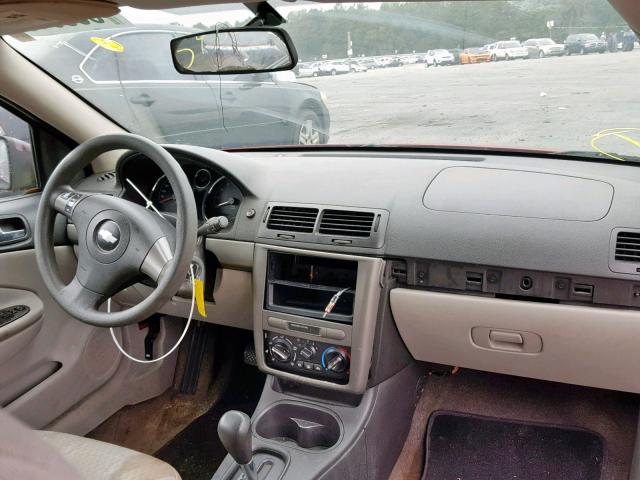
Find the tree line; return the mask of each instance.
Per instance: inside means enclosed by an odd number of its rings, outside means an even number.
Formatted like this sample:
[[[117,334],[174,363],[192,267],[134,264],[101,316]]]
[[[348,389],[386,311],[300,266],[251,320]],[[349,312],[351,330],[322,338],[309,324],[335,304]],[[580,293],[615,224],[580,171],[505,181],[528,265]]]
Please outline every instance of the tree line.
[[[301,61],[320,59],[324,55],[328,58],[343,58],[347,56],[347,32],[351,35],[353,56],[367,56],[421,52],[437,48],[463,48],[481,46],[499,40],[514,38],[522,41],[529,38],[550,37],[561,43],[569,33],[594,33],[599,35],[603,32],[617,31],[626,23],[606,0],[521,0],[517,1],[462,1],[395,3],[383,3],[378,10],[361,4],[347,6],[339,4],[328,10],[311,9],[292,12],[287,17],[287,22],[283,27],[290,33],[298,51]],[[546,23],[552,19],[555,27],[548,29]]]

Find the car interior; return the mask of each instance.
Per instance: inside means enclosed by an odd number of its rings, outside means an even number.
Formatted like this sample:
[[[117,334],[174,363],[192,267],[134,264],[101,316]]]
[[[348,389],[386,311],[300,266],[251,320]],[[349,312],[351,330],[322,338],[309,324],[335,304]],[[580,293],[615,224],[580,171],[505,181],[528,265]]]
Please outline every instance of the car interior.
[[[639,402],[640,322],[640,170],[636,161],[619,161],[608,155],[585,158],[550,150],[483,147],[356,144],[274,145],[220,149],[196,144],[159,142],[126,128],[22,54],[12,42],[32,40],[28,32],[112,17],[123,7],[142,9],[196,7],[225,0],[62,0],[57,2],[0,0],[0,329],[0,479],[225,480],[366,479],[370,480],[509,479],[640,480]],[[179,75],[278,74],[294,69],[299,60],[293,40],[280,26],[284,20],[268,2],[247,2],[252,22],[173,38],[165,44]],[[608,0],[633,30],[640,33],[640,4],[635,0]],[[117,52],[123,45],[107,37],[92,39],[97,48]]]

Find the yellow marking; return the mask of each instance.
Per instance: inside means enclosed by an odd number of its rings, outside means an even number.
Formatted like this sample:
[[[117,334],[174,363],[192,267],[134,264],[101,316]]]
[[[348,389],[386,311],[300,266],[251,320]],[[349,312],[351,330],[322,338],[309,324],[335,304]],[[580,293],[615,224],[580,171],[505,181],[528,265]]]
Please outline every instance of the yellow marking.
[[[186,52],[190,53],[191,57],[191,59],[188,65],[185,66],[185,68],[190,69],[192,66],[195,60],[195,53],[192,49],[188,48],[183,48],[178,50],[177,49],[176,53],[181,53]]]
[[[195,294],[197,308],[200,316],[205,318],[207,317],[206,313],[204,295],[204,284],[202,280],[197,277],[194,282]]]
[[[90,40],[97,45],[108,50],[118,53],[122,53],[125,49],[123,45],[118,42],[114,40],[97,37],[90,37]]]
[[[636,147],[640,148],[640,141],[629,136],[630,133],[640,134],[640,128],[632,127],[626,128],[612,128],[601,130],[592,136],[590,144],[593,149],[599,153],[609,158],[621,161],[625,161],[625,159],[617,155],[608,152],[601,148],[598,144],[602,139],[613,137],[620,139],[627,142]]]

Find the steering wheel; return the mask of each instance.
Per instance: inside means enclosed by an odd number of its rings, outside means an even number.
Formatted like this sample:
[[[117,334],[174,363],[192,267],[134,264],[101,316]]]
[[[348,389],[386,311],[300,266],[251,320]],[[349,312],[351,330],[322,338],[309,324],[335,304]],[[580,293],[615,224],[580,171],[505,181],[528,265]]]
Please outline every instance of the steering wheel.
[[[38,268],[46,286],[54,299],[68,314],[86,323],[101,327],[115,327],[139,322],[154,313],[176,293],[184,281],[194,254],[197,236],[197,218],[195,201],[189,181],[177,161],[163,148],[142,136],[127,134],[111,134],[93,138],[79,145],[59,163],[46,183],[39,205],[35,226],[34,241]],[[69,186],[79,172],[100,154],[120,149],[127,149],[141,153],[155,163],[167,177],[176,196],[177,210],[175,227],[158,213],[127,200],[109,195],[79,192]],[[53,228],[57,214],[63,214],[76,226],[78,237],[78,262],[74,278],[67,284],[62,280],[54,252]],[[104,301],[122,289],[135,283],[147,276],[158,285],[142,302],[125,310],[108,313],[98,309]]]

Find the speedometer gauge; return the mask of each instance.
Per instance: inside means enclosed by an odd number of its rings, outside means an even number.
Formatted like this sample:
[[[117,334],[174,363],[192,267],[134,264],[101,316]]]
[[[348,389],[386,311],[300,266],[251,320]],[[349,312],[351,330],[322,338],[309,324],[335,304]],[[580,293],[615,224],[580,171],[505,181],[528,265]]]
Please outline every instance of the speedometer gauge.
[[[194,176],[193,185],[198,189],[203,189],[209,186],[212,178],[210,171],[205,169],[199,169]]]
[[[158,210],[166,212],[177,212],[177,207],[176,198],[172,187],[167,177],[164,175],[158,179],[154,185],[151,192],[151,200],[158,209]]]
[[[203,217],[207,219],[218,216],[226,216],[231,224],[235,219],[242,200],[242,193],[238,187],[226,177],[219,177],[213,184],[208,191],[204,199],[202,209]]]

